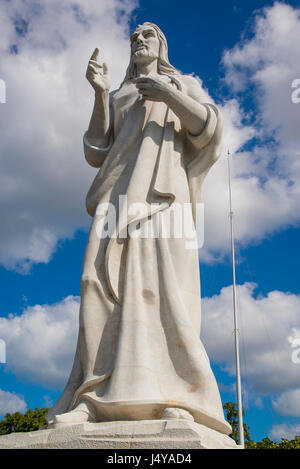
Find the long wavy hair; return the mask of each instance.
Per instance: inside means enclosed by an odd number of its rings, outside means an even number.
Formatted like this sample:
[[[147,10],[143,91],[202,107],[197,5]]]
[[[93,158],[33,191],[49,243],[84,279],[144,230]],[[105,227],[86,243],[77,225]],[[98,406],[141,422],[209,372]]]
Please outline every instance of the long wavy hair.
[[[159,49],[158,66],[158,73],[164,75],[180,75],[180,72],[174,67],[170,63],[168,57],[168,49],[166,37],[159,27],[153,23],[149,22],[146,22],[141,25],[138,25],[135,29],[141,26],[149,26],[153,28],[156,32],[159,40],[160,45]],[[127,81],[136,77],[137,73],[137,68],[135,62],[134,64],[133,55],[131,55],[130,62],[126,72],[125,78],[121,86]]]

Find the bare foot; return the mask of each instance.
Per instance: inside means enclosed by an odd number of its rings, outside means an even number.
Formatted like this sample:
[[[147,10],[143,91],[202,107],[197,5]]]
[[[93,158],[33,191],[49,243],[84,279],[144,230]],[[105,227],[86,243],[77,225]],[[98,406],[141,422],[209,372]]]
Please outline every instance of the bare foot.
[[[73,424],[85,422],[96,422],[96,419],[92,411],[91,404],[86,401],[82,401],[76,408],[69,412],[54,416],[54,424]]]
[[[163,413],[161,419],[183,419],[191,421],[194,421],[194,417],[186,410],[179,408],[166,408]]]

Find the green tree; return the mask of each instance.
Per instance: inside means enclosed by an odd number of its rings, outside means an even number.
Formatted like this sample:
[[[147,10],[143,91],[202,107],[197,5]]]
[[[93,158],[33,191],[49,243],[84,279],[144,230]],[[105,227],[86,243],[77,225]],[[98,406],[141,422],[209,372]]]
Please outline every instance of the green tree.
[[[248,449],[300,449],[300,436],[296,436],[294,440],[290,440],[282,439],[280,443],[272,441],[268,437],[264,438],[261,442],[256,442],[251,439],[250,434],[250,427],[244,423],[245,448]],[[223,405],[223,409],[226,410],[226,417],[228,421],[232,427],[233,432],[229,435],[238,443],[238,412],[237,403],[228,402]],[[245,414],[244,409],[243,411],[243,417]]]
[[[0,435],[5,435],[14,432],[26,432],[38,430],[41,427],[47,425],[45,418],[45,416],[49,410],[48,408],[35,408],[34,410],[30,409],[24,414],[17,412],[13,414],[7,413],[4,418],[0,423]]]
[[[231,426],[233,431],[232,432],[229,436],[233,439],[238,443],[238,408],[236,403],[228,402],[223,405],[223,409],[226,410],[226,418],[228,422]],[[248,443],[252,442],[250,435],[250,427],[244,423],[243,425],[244,429],[245,447],[247,447]],[[245,415],[244,409],[242,412],[243,416]]]
[[[280,443],[276,442],[273,441],[268,438],[263,439],[261,442],[256,442],[252,441],[248,444],[247,445],[247,449],[300,449],[300,436],[296,436],[295,439],[291,440],[282,439]]]

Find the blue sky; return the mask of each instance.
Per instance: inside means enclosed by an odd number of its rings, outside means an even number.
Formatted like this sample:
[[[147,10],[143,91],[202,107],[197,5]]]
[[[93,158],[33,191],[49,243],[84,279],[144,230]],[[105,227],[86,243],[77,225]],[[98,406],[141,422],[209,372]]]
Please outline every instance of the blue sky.
[[[225,120],[224,153],[207,178],[205,189],[205,246],[200,251],[203,326],[202,334],[221,392],[223,402],[235,400],[232,310],[232,274],[230,262],[226,150],[232,151],[233,193],[237,247],[238,311],[240,319],[241,359],[246,419],[254,439],[292,437],[300,431],[300,363],[293,363],[291,340],[300,340],[299,240],[300,196],[297,184],[300,175],[299,154],[299,122],[300,106],[291,102],[292,81],[300,77],[300,1],[278,2],[256,1],[223,1],[201,2],[189,0],[182,2],[117,0],[61,2],[12,0],[2,2],[0,8],[0,25],[4,40],[0,47],[0,78],[6,81],[7,103],[0,105],[1,153],[0,196],[1,212],[0,274],[2,289],[0,300],[0,337],[7,343],[7,364],[0,364],[0,414],[54,403],[65,383],[72,363],[76,337],[82,263],[90,220],[85,211],[85,196],[95,174],[85,163],[82,150],[82,136],[87,126],[92,105],[92,95],[84,77],[87,60],[96,46],[100,48],[100,59],[108,62],[114,87],[118,86],[124,75],[129,55],[128,32],[141,22],[150,21],[159,25],[168,39],[170,62],[184,73],[193,74],[201,79],[210,99],[219,105]]]

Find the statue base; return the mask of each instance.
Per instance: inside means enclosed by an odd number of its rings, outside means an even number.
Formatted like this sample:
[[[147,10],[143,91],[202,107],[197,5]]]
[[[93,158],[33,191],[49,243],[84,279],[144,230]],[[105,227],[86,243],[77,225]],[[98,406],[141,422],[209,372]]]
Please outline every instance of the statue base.
[[[182,419],[164,420],[121,421],[94,423],[85,423],[53,426],[33,432],[21,433],[14,433],[0,437],[0,449],[119,449],[242,449],[230,437],[197,423]]]

